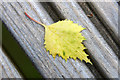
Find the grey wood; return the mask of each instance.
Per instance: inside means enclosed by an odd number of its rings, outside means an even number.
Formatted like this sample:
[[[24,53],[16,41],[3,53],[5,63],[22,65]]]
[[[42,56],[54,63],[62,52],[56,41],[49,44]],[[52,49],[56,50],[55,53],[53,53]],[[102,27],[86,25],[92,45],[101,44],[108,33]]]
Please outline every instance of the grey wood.
[[[64,78],[62,77],[69,78],[93,78],[98,77],[97,76],[102,77],[100,75],[97,71],[94,66],[95,65],[101,74],[105,75],[105,77],[113,78],[117,78],[118,76],[118,72],[117,74],[118,68],[117,57],[114,52],[104,39],[95,26],[87,17],[81,8],[76,2],[68,3],[60,3],[54,2],[52,5],[55,10],[59,15],[56,15],[63,18],[65,18],[70,19],[86,28],[86,30],[82,31],[82,35],[83,35],[86,37],[87,41],[84,41],[85,46],[88,48],[89,54],[94,64],[92,67],[88,67],[88,64],[86,64],[83,62],[82,62],[79,60],[74,61],[73,59],[69,59],[66,64],[65,62],[62,58],[57,56],[55,59],[47,52],[46,51],[44,47],[44,30],[43,26],[39,25],[34,22],[30,20],[24,15],[24,11],[25,11],[32,17],[38,21],[47,25],[54,23],[53,19],[50,16],[41,4],[42,3],[28,2],[22,2],[16,3],[18,2],[15,2],[11,3],[2,3],[0,6],[0,11],[2,15],[1,19],[4,21],[7,26],[7,27],[9,30],[18,41],[22,47],[23,47],[26,52],[26,53],[42,75],[46,78]],[[98,73],[98,74],[99,75],[95,76],[94,74],[96,74]],[[93,74],[93,73],[94,71],[95,73]]]
[[[101,21],[99,21],[98,17],[96,15],[93,10],[89,7],[88,3],[84,2],[79,2],[79,4],[87,16],[88,15],[92,15],[90,14],[94,15],[90,17],[91,16],[88,17],[97,29],[103,37],[104,39],[104,41],[105,39],[108,44],[109,46],[110,44],[110,46],[117,55],[120,55],[118,54],[118,50],[119,50],[117,45],[113,39],[111,35],[107,30],[103,24],[102,25]]]
[[[119,40],[120,42],[120,37],[118,35],[118,16],[120,15],[120,11],[118,9],[118,4],[115,2],[101,2],[97,1],[99,2],[91,2],[90,5],[95,12],[103,23],[107,29],[111,34],[112,36],[116,41],[118,45],[119,47],[120,45]],[[115,0],[110,0],[113,1]],[[98,0],[94,0],[96,1]],[[106,0],[102,0],[104,1]]]
[[[4,78],[8,78],[8,77],[4,69],[2,69],[2,75],[1,79]]]
[[[3,51],[1,47],[0,48],[0,64],[2,67],[2,69],[0,69],[0,73],[2,76],[2,78],[22,78],[22,77],[13,64],[6,55]]]
[[[112,78],[118,78],[118,61],[117,57],[114,52],[107,43],[101,35],[96,28],[92,22],[91,24],[91,22],[84,13],[83,11],[78,4],[74,2],[70,3],[65,3],[59,2],[61,3],[55,2],[54,1],[53,5],[56,9],[56,12],[58,9],[59,14],[63,15],[62,17],[64,16],[65,18],[70,19],[76,23],[79,23],[77,24],[81,25],[87,29],[83,31],[82,30],[82,34],[86,37],[85,38],[88,40],[84,42],[85,45],[88,49],[90,53],[88,54],[91,55],[91,59],[92,57],[102,73],[103,74],[107,77]]]
[[[37,24],[30,20],[24,15],[24,11],[25,11],[32,17],[38,21],[39,21],[47,25],[54,23],[54,22],[47,12],[44,9],[41,5],[40,3],[30,2],[21,2],[19,3],[2,3],[2,6],[1,4],[0,9],[3,13],[3,15],[1,19],[5,22],[8,28],[21,45],[24,49],[31,60],[37,68],[45,78],[64,78],[62,77],[69,78],[95,78],[95,77],[90,70],[84,63],[79,61],[80,60],[75,61],[71,59],[68,60],[67,63],[62,58],[57,56],[54,61],[52,56],[47,52],[46,51],[44,47],[44,30],[43,26]]]

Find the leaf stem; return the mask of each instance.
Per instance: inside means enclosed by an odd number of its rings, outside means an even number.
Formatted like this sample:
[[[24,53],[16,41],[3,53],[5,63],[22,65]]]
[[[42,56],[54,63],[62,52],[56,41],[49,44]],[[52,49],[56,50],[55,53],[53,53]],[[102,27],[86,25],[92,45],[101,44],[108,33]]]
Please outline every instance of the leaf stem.
[[[24,13],[25,15],[32,20],[37,23],[45,27],[45,25],[40,22],[37,21],[31,17],[25,12]]]

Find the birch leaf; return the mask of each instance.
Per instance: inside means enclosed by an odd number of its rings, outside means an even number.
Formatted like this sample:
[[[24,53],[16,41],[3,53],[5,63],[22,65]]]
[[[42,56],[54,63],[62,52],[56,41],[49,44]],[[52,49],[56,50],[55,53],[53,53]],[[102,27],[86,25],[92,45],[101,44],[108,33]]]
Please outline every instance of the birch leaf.
[[[83,60],[85,60],[87,62],[91,63],[89,59],[86,57],[88,56],[84,51],[84,49],[86,49],[82,43],[83,39],[84,41],[85,39],[81,34],[80,32],[84,29],[85,28],[83,28],[77,24],[76,24],[69,20],[63,20],[65,21],[60,21],[58,22],[45,27],[45,47],[48,51],[49,49],[50,55],[51,53],[54,58],[55,58],[57,54],[67,61],[67,60],[69,57],[74,59],[75,61],[77,57],[78,58],[82,61]]]
[[[49,25],[48,26],[40,23],[39,24],[43,25],[45,28],[45,42],[44,42],[46,50],[50,52],[50,53],[55,59],[56,55],[57,55],[61,56],[64,60],[65,59],[66,62],[68,58],[73,58],[75,61],[77,57],[78,58],[82,61],[83,59],[87,64],[87,62],[91,64],[92,64],[90,60],[86,57],[88,56],[84,51],[84,49],[86,49],[84,45],[81,43],[85,40],[86,40],[82,35],[80,32],[86,28],[82,28],[84,27],[78,25],[78,24],[73,23],[73,21],[67,20],[62,20],[64,21],[60,21],[56,23]],[[34,20],[34,21],[38,23],[38,22]]]

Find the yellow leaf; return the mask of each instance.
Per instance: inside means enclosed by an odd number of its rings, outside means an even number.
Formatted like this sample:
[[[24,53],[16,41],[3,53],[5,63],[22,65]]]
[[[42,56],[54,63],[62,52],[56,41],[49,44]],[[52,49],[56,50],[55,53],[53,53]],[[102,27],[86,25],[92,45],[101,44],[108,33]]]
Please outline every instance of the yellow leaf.
[[[66,20],[60,21],[56,23],[52,24],[48,26],[45,25],[37,21],[32,18],[25,12],[25,15],[31,19],[32,20],[39,24],[43,25],[45,28],[45,47],[48,52],[49,49],[50,55],[51,53],[54,58],[55,58],[57,54],[67,61],[68,58],[73,58],[75,61],[77,57],[78,58],[82,61],[83,60],[91,64],[92,64],[90,60],[86,57],[88,56],[84,51],[84,49],[86,49],[84,45],[82,44],[83,40],[86,40],[81,34],[80,32],[86,28],[82,28],[82,26],[80,26],[77,24],[76,24],[69,20]]]
[[[63,20],[65,21],[60,21],[56,23],[52,24],[48,26],[45,26],[45,47],[48,51],[49,49],[50,55],[51,53],[54,58],[55,58],[57,54],[67,61],[67,60],[69,57],[74,59],[75,61],[77,57],[78,58],[82,61],[83,60],[85,60],[87,62],[91,63],[92,64],[90,60],[86,57],[88,56],[84,51],[84,49],[86,49],[82,43],[83,39],[84,40],[86,39],[81,35],[80,31],[84,30],[86,28],[83,28],[77,24],[76,24],[69,20]]]

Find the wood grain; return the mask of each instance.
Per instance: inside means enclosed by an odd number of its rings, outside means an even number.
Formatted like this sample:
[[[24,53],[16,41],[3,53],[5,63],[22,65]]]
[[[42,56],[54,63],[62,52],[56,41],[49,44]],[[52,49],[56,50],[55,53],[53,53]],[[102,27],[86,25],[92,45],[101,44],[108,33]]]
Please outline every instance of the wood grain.
[[[0,48],[0,66],[2,66],[2,69],[0,69],[0,73],[2,76],[0,78],[2,77],[3,78],[22,78],[22,77],[13,64],[3,51],[1,47]]]
[[[33,3],[35,2],[29,3],[25,2],[23,3],[3,3],[1,7],[1,9],[5,9],[3,11],[3,18],[2,18],[7,25],[8,26],[9,26],[8,28],[19,42],[26,52],[28,56],[29,56],[31,60],[42,74],[43,74],[44,77],[49,78],[53,77],[54,78],[61,78],[64,76],[65,78],[69,78],[71,77],[75,78],[79,77],[84,78],[94,78],[94,76],[86,65],[78,60],[75,62],[74,60],[70,59],[70,61],[68,60],[67,64],[62,58],[57,56],[54,61],[52,56],[47,52],[46,51],[44,47],[44,29],[42,26],[35,23],[29,20],[24,14],[24,9],[26,9],[26,12],[31,16],[37,20],[47,25],[52,24],[53,22],[52,18],[50,17],[41,5],[40,3]]]
[[[119,27],[118,22],[118,16],[120,15],[120,11],[118,9],[119,6],[118,5],[116,2],[93,2],[89,3],[89,4],[94,11],[98,16],[101,21],[102,23],[103,21],[103,25],[104,24],[106,29],[109,31],[113,38],[116,42],[118,45],[119,46],[120,45],[119,41],[120,43],[120,37],[118,35],[118,25]],[[113,1],[115,0],[110,0]],[[96,1],[98,0],[94,0]]]
[[[88,17],[97,29],[104,39],[108,44],[109,46],[110,44],[110,46],[116,54],[116,55],[120,55],[118,54],[118,50],[119,50],[117,45],[113,39],[111,35],[105,27],[104,23],[103,25],[102,22],[101,23],[100,19],[98,19],[98,17],[94,11],[90,8],[88,3],[84,2],[79,2],[79,4],[85,13],[86,15],[91,15],[91,14],[94,16],[90,17],[88,16]]]
[[[65,18],[73,20],[74,22],[79,24],[80,25],[84,25],[82,26],[86,28],[86,30],[82,31],[83,36],[85,36],[87,40],[87,41],[84,42],[85,45],[88,49],[90,53],[89,56],[90,54],[92,59],[93,58],[98,67],[100,67],[101,70],[99,71],[102,71],[103,74],[107,76],[105,77],[116,78],[118,77],[118,72],[117,74],[118,68],[117,69],[118,64],[118,60],[117,57],[114,52],[107,43],[96,28],[92,22],[91,24],[91,22],[84,13],[80,6],[76,3],[72,2],[73,3],[69,3],[55,2],[57,3],[53,3],[53,4],[57,11],[61,13],[58,14],[64,15]]]
[[[26,53],[37,68],[40,73],[46,78],[94,78],[100,78],[101,76],[101,74],[108,78],[117,78],[118,76],[118,72],[117,74],[118,68],[117,57],[115,53],[111,48],[103,37],[99,32],[95,26],[87,17],[82,9],[79,5],[79,4],[75,2],[69,3],[60,3],[56,2],[52,3],[52,8],[55,13],[54,15],[58,16],[58,18],[65,18],[70,19],[76,23],[86,28],[86,30],[82,31],[82,35],[86,37],[86,39],[88,40],[84,41],[84,43],[88,50],[88,54],[90,55],[90,59],[91,59],[94,65],[90,65],[83,62],[81,62],[78,58],[75,62],[73,59],[69,59],[67,62],[67,64],[62,58],[57,56],[55,59],[45,50],[44,45],[44,27],[30,20],[24,15],[24,11],[25,11],[32,17],[36,20],[47,25],[53,24],[55,19],[52,19],[50,15],[46,12],[48,12],[47,9],[45,9],[41,3],[31,2],[14,2],[10,3],[8,2],[6,3],[2,3],[0,6],[0,12],[2,12],[2,16],[1,18],[5,23],[7,26],[7,27],[12,34],[23,48],[24,49]],[[100,73],[97,72],[99,71]],[[96,68],[97,66],[97,70]]]

